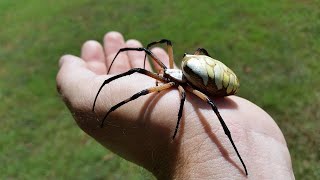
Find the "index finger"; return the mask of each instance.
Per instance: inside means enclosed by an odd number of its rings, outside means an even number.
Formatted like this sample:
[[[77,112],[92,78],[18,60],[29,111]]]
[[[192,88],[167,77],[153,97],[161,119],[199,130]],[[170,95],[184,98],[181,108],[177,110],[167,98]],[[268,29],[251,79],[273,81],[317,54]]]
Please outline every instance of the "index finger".
[[[62,56],[59,62],[59,66],[60,68],[58,73],[56,77],[57,88],[59,93],[61,94],[64,99],[74,103],[77,104],[78,100],[77,94],[82,94],[84,98],[88,98],[84,94],[92,92],[93,81],[91,80],[93,79],[97,76],[94,72],[90,70],[86,62],[80,58],[77,57],[72,55],[66,55]],[[79,91],[84,92],[82,93],[78,93]],[[86,84],[85,87],[81,85]],[[73,100],[75,101],[70,101]]]

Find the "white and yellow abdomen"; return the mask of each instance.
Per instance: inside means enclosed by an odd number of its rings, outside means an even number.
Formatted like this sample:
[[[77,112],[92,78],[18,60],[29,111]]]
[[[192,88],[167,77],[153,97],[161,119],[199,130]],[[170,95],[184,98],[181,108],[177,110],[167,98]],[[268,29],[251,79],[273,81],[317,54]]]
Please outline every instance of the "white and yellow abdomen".
[[[202,55],[185,55],[182,61],[182,70],[185,77],[189,82],[200,90],[207,93],[212,96],[226,96],[236,94],[239,88],[239,82],[237,77],[234,72],[221,62],[212,58],[208,56]]]

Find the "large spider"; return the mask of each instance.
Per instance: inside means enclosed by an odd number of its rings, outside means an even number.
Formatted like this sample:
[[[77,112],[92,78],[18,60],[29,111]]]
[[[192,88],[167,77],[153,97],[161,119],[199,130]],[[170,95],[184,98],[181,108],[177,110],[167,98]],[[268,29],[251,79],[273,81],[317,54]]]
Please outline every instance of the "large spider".
[[[213,101],[208,97],[221,97],[235,94],[239,87],[239,82],[234,72],[218,60],[213,59],[205,49],[201,48],[197,49],[193,55],[185,53],[182,60],[181,69],[174,69],[173,50],[171,41],[163,38],[162,40],[153,42],[147,45],[147,48],[133,48],[129,47],[120,49],[114,58],[109,68],[108,74],[112,65],[119,53],[126,51],[143,51],[153,59],[162,69],[158,74],[148,71],[143,68],[133,68],[126,72],[114,76],[104,81],[97,93],[94,102],[92,110],[94,111],[96,101],[100,92],[105,85],[116,79],[136,73],[140,73],[155,79],[162,84],[143,90],[113,106],[106,114],[101,121],[101,127],[103,127],[105,121],[110,113],[125,104],[142,96],[150,93],[157,92],[173,87],[178,88],[181,97],[180,106],[178,114],[178,118],[175,130],[172,139],[174,139],[177,133],[182,115],[186,95],[185,91],[190,92],[209,104],[217,116],[222,126],[225,133],[229,139],[241,162],[244,168],[246,175],[248,175],[246,167],[234,143],[230,132]],[[162,43],[166,43],[169,59],[169,69],[150,51],[150,47],[157,44],[161,44]]]

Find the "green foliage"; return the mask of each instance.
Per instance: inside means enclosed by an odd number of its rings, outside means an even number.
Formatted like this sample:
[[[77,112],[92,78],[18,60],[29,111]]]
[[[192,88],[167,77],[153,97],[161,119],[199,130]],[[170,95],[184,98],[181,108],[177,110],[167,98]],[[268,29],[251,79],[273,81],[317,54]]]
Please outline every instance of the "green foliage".
[[[24,1],[20,0],[13,1],[5,0],[0,2],[0,16],[1,20],[0,37],[0,102],[1,129],[0,142],[0,179],[121,179],[148,179],[153,178],[149,173],[107,151],[94,141],[81,132],[57,94],[55,86],[55,76],[57,72],[57,62],[60,56],[66,53],[79,55],[81,43],[89,39],[101,40],[105,32],[115,30],[123,33],[126,38],[135,38],[141,40],[143,44],[162,38],[173,39],[176,60],[179,60],[184,52],[192,52],[199,47],[205,47],[217,59],[221,60],[237,73],[241,81],[241,90],[239,95],[248,99],[265,109],[276,121],[284,133],[291,153],[294,171],[297,179],[316,179],[320,177],[320,112],[320,76],[320,37],[320,15],[318,0],[294,1],[285,0],[271,1],[237,0],[232,2],[222,1],[196,1],[187,3],[183,1],[148,1],[142,0],[128,1],[110,0],[106,1],[98,0],[45,1],[35,0]]]

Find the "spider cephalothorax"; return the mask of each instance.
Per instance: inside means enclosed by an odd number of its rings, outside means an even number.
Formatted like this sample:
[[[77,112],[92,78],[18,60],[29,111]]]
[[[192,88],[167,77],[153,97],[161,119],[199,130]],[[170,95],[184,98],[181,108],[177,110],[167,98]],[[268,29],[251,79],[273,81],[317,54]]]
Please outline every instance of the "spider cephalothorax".
[[[158,92],[173,87],[178,88],[181,98],[176,127],[172,138],[174,139],[177,133],[182,115],[186,95],[185,91],[190,92],[209,104],[217,116],[222,126],[225,133],[228,137],[240,160],[245,170],[246,175],[248,174],[246,167],[234,143],[230,132],[213,101],[208,97],[221,97],[236,94],[239,87],[239,82],[237,77],[233,71],[219,61],[212,58],[205,49],[199,48],[193,55],[185,54],[182,60],[181,69],[183,70],[174,69],[173,50],[171,41],[165,39],[148,44],[147,48],[124,48],[120,49],[114,58],[109,68],[108,72],[109,74],[110,69],[118,54],[124,51],[143,51],[153,59],[162,69],[158,75],[143,68],[133,68],[128,71],[105,80],[97,92],[92,109],[94,112],[95,103],[100,92],[105,85],[116,79],[135,73],[140,73],[155,79],[163,84],[143,90],[124,100],[112,107],[109,110],[101,121],[101,127],[102,127],[109,114],[121,106],[144,95],[154,92]],[[160,43],[166,43],[169,57],[169,69],[151,52],[149,48],[154,45]],[[205,55],[201,55],[202,52]]]

